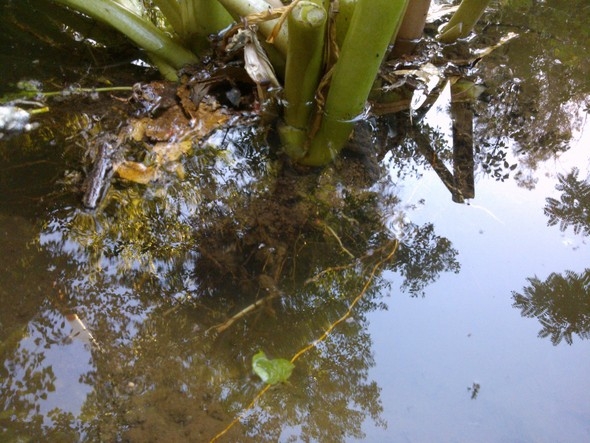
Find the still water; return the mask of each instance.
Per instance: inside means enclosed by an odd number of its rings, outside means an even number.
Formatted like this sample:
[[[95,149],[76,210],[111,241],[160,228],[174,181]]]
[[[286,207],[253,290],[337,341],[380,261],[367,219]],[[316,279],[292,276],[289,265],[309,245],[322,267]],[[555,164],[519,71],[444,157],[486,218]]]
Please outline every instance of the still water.
[[[371,143],[379,155],[369,163],[352,156],[318,174],[281,173],[264,145],[256,152],[257,134],[250,127],[235,135],[224,131],[180,161],[184,175],[168,174],[150,186],[113,182],[106,204],[95,211],[82,210],[79,185],[86,144],[95,136],[92,116],[106,111],[86,97],[74,105],[66,100],[66,115],[44,117],[36,131],[0,139],[0,232],[2,261],[0,268],[0,436],[2,441],[209,441],[226,429],[218,441],[565,442],[590,441],[590,275],[589,214],[590,146],[588,59],[590,9],[584,1],[497,4],[474,46],[484,48],[511,31],[517,35],[468,71],[469,79],[486,86],[486,96],[471,104],[475,195],[455,203],[441,165],[456,174],[453,163],[454,115],[448,89],[442,82],[438,99],[423,118],[386,114],[372,121]],[[38,78],[52,85],[80,79],[80,73],[64,64],[58,69],[31,45],[29,58],[8,45],[2,51],[3,94],[19,79]],[[263,349],[272,358],[291,358],[330,329],[330,334],[297,358],[291,378],[266,390],[251,368],[252,355]],[[228,320],[260,299],[267,300],[247,315]],[[77,135],[55,129],[66,122],[85,134]],[[67,109],[79,115],[73,124]],[[138,67],[132,75],[148,75]]]

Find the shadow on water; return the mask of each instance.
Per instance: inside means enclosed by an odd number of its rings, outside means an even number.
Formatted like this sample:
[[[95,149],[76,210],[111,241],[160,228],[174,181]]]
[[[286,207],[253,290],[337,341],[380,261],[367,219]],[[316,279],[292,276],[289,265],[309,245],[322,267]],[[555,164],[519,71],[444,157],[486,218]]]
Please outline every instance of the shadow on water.
[[[40,128],[1,139],[0,220],[3,256],[1,297],[0,434],[5,441],[159,441],[208,441],[241,414],[241,421],[224,436],[230,441],[287,441],[290,437],[315,441],[342,441],[363,438],[363,422],[386,428],[379,384],[368,375],[375,364],[367,317],[384,306],[385,296],[401,290],[418,297],[444,273],[460,272],[459,253],[448,238],[437,234],[434,223],[414,223],[410,216],[424,204],[411,205],[399,199],[398,182],[419,178],[424,169],[432,168],[456,203],[474,198],[477,177],[490,176],[499,181],[514,179],[524,188],[534,188],[537,165],[568,148],[572,134],[583,125],[588,105],[588,82],[574,40],[555,48],[562,51],[559,65],[530,49],[541,32],[551,35],[551,28],[538,29],[549,7],[516,12],[482,34],[482,47],[510,30],[520,35],[475,66],[468,65],[459,73],[476,83],[486,83],[488,94],[476,101],[452,103],[441,83],[439,99],[408,126],[408,113],[384,113],[360,125],[347,155],[321,171],[299,171],[283,163],[273,148],[272,137],[244,118],[239,125],[225,125],[192,144],[190,152],[146,186],[116,178],[96,211],[81,208],[81,176],[90,169],[87,151],[104,131],[120,132],[129,110],[125,94],[69,97],[50,103],[58,111],[39,117]],[[514,307],[542,322],[541,336],[572,344],[572,336],[589,337],[588,272],[552,274],[545,282],[531,276],[528,287],[514,293]],[[588,234],[588,181],[574,173],[561,179],[562,200],[547,199],[547,222]],[[331,334],[299,358],[289,382],[273,386],[252,408],[248,406],[264,386],[251,372],[251,358],[261,348],[271,357],[290,358],[338,322]],[[79,66],[96,66],[95,53],[63,78],[29,72],[57,89],[80,78]],[[147,72],[133,68],[118,70],[119,82]],[[392,273],[401,277],[401,289],[386,277]],[[84,80],[91,84],[101,77],[94,72]],[[348,310],[358,294],[363,296],[348,316]],[[2,49],[7,60],[19,51]],[[20,70],[11,82],[30,75]],[[47,46],[62,54],[58,42]],[[399,242],[394,258],[385,259]],[[562,14],[556,6],[550,14]]]

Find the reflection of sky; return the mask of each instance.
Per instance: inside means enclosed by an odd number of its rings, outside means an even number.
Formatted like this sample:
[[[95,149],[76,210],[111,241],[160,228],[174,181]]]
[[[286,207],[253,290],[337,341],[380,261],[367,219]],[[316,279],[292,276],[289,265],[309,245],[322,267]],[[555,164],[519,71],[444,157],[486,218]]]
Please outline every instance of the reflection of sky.
[[[54,376],[54,391],[48,392],[45,400],[36,400],[39,407],[38,413],[45,418],[46,424],[51,424],[47,414],[52,410],[57,408],[62,412],[77,415],[85,401],[88,394],[92,391],[92,387],[81,382],[80,378],[95,368],[91,363],[91,355],[87,346],[81,340],[59,339],[68,337],[72,329],[66,321],[64,327],[59,332],[58,343],[46,344],[46,337],[33,327],[29,328],[31,335],[20,342],[20,352],[34,354],[43,353],[43,364],[37,369],[50,368]],[[31,381],[26,377],[22,379],[26,386]],[[57,322],[61,323],[62,319],[57,317]],[[53,314],[48,317],[54,318]],[[28,371],[28,367],[23,369]]]
[[[586,125],[585,132],[574,139],[572,148],[558,159],[545,163],[535,172],[539,180],[534,191],[519,188],[511,178],[503,183],[482,177],[476,183],[476,197],[469,206],[452,203],[450,194],[432,171],[426,171],[416,184],[405,178],[401,199],[411,198],[415,202],[424,197],[426,203],[408,216],[416,223],[434,222],[437,234],[449,238],[459,253],[461,273],[442,275],[439,281],[426,288],[426,298],[414,298],[394,292],[388,300],[389,310],[370,313],[370,331],[373,338],[376,364],[370,373],[382,388],[383,417],[388,423],[388,429],[374,428],[372,423],[366,422],[367,441],[473,441],[484,442],[525,441],[529,442],[590,441],[590,343],[574,335],[572,347],[563,342],[554,347],[549,340],[536,337],[541,326],[538,320],[521,317],[519,310],[512,308],[512,291],[521,291],[527,283],[526,278],[536,276],[543,280],[551,273],[569,270],[580,272],[590,265],[590,246],[587,239],[568,230],[564,234],[557,226],[547,227],[547,218],[543,212],[546,197],[560,195],[555,189],[556,173],[568,173],[574,165],[581,170],[580,178],[585,178],[590,169],[587,147],[590,142],[590,125]],[[468,388],[476,381],[482,386],[474,401]]]

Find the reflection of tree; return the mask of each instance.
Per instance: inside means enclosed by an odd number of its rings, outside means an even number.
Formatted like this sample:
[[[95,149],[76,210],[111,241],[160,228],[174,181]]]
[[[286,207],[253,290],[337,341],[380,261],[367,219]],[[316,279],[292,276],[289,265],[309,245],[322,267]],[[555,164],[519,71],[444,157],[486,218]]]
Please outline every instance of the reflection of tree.
[[[306,302],[298,297],[289,308],[279,313],[280,318],[248,318],[216,339],[194,330],[197,325],[186,316],[187,311],[177,311],[173,318],[161,315],[162,310],[144,321],[125,357],[116,359],[123,365],[118,374],[105,378],[108,366],[101,367],[92,380],[96,395],[89,398],[85,407],[96,414],[108,408],[115,413],[108,417],[96,415],[87,431],[91,435],[104,435],[105,430],[111,430],[113,440],[143,441],[146,435],[173,435],[180,441],[207,441],[249,402],[261,386],[260,381],[250,375],[250,359],[258,348],[269,349],[282,356],[289,356],[296,348],[321,330],[326,320],[333,319],[345,306],[344,300]],[[360,425],[369,416],[380,422],[379,390],[375,383],[367,380],[368,370],[372,364],[370,341],[361,318],[347,323],[323,345],[300,360],[288,384],[276,386],[263,399],[260,405],[263,409],[255,409],[246,419],[242,428],[235,427],[225,441],[277,441],[286,426],[301,428],[300,438],[305,437],[314,441],[339,441],[349,435],[360,437]],[[123,392],[112,391],[112,383],[127,389]],[[105,355],[102,365],[117,355]],[[126,388],[130,380],[134,383],[133,389]],[[247,432],[247,439],[240,432]]]
[[[362,423],[370,416],[378,425],[385,425],[380,417],[382,408],[379,396],[380,389],[375,382],[367,382],[368,370],[373,364],[370,347],[370,339],[364,331],[364,322],[355,321],[346,324],[343,331],[336,332],[323,344],[302,359],[296,367],[297,372],[292,379],[293,386],[286,386],[271,392],[262,400],[262,404],[249,415],[246,421],[257,435],[266,435],[265,441],[277,441],[279,436],[288,434],[284,428],[296,430],[298,439],[304,438],[309,441],[340,441],[349,438],[362,439],[364,436],[361,430]],[[269,408],[275,412],[271,420],[262,419]],[[350,340],[350,336],[357,336],[359,340]],[[304,397],[299,392],[305,392]]]
[[[434,226],[430,223],[420,227],[413,225],[408,241],[401,246],[397,258],[400,272],[404,277],[403,289],[407,289],[411,294],[416,295],[422,293],[425,286],[437,280],[441,272],[459,272],[460,264],[455,260],[456,252],[449,240],[434,233]]]
[[[478,73],[488,85],[489,101],[478,105],[476,109],[478,138],[481,142],[481,156],[500,152],[510,146],[520,162],[516,178],[521,186],[534,187],[535,181],[532,175],[538,164],[560,152],[569,149],[572,134],[582,126],[585,116],[581,111],[587,102],[587,96],[590,86],[587,73],[590,68],[588,58],[584,56],[589,39],[587,23],[590,19],[590,11],[585,0],[565,2],[558,0],[550,0],[541,2],[512,2],[503,6],[500,11],[502,26],[487,28],[490,37],[496,32],[502,34],[512,30],[518,33],[517,37],[481,61],[478,66]]]
[[[394,223],[405,218],[397,198],[384,192],[387,186],[365,176],[362,164],[353,158],[328,167],[320,173],[299,174],[262,159],[243,130],[224,134],[224,146],[196,146],[194,155],[184,159],[185,181],[171,175],[147,187],[113,183],[103,209],[93,213],[58,205],[43,225],[39,246],[60,266],[55,274],[62,298],[53,304],[80,313],[101,347],[92,347],[92,367],[79,380],[92,388],[78,418],[56,409],[47,425],[31,419],[25,432],[36,437],[69,426],[72,432],[93,439],[143,441],[147,436],[167,434],[181,441],[201,441],[215,434],[248,404],[261,384],[250,376],[250,357],[260,348],[271,356],[289,357],[317,337],[347,310],[351,298],[360,292],[371,269],[394,234],[403,240],[397,258],[383,267],[404,276],[403,288],[418,294],[443,271],[457,270],[456,253],[448,240],[436,235],[432,224]],[[341,324],[325,342],[299,360],[289,384],[275,387],[247,417],[243,426],[232,429],[230,437],[242,440],[278,437],[287,426],[298,430],[308,439],[337,442],[350,436],[362,439],[361,424],[369,417],[381,425],[379,388],[367,375],[373,362],[363,313],[377,308],[387,283],[378,276],[351,319]],[[6,360],[17,362],[4,378],[3,399],[10,408],[32,410],[35,402],[21,407],[16,375],[35,356],[16,346]],[[67,333],[57,326],[63,321],[53,308],[39,313],[39,357],[45,347],[59,347]],[[220,335],[205,332],[272,290],[280,294],[253,315],[241,319]],[[41,402],[49,389],[29,381]],[[51,374],[51,364],[40,361],[37,372]],[[307,279],[327,269],[318,279]]]
[[[452,99],[450,105],[450,116],[453,121],[453,130],[469,135],[469,146],[473,140],[474,155],[466,163],[475,166],[478,173],[488,175],[501,182],[513,175],[520,186],[532,188],[536,185],[532,174],[538,164],[569,148],[572,135],[582,127],[586,117],[584,109],[588,107],[588,58],[582,56],[589,41],[587,26],[590,16],[585,0],[566,2],[550,0],[542,2],[507,2],[496,14],[490,13],[490,21],[499,24],[482,26],[478,33],[468,41],[442,46],[426,39],[426,43],[418,47],[418,64],[427,58],[448,76],[460,76],[478,85],[485,85],[487,94],[457,110]],[[452,146],[420,121],[443,88],[436,87],[412,120],[405,114],[390,126],[396,140],[389,146],[395,146],[391,153],[405,164],[408,158],[407,151],[416,148],[422,153],[449,189],[453,192],[453,175],[444,170],[443,162],[450,166],[452,155]],[[396,112],[398,107],[392,105],[411,101],[406,94],[400,94],[389,108],[383,103],[377,103],[377,112]],[[392,62],[395,69],[420,69],[411,59]],[[482,58],[482,53],[507,37],[510,32],[517,35]],[[408,129],[408,120],[414,121],[413,131]],[[413,158],[419,164],[425,163],[423,159]],[[457,132],[452,135],[456,146]],[[385,71],[383,77],[393,74]],[[435,34],[435,26],[429,26]],[[412,169],[404,168],[404,174]],[[471,128],[471,114],[474,118]]]
[[[22,345],[7,361],[9,370],[2,381],[2,397],[8,410],[19,414],[19,432],[37,439],[53,434],[74,442],[82,434],[87,441],[147,441],[154,435],[166,435],[170,441],[206,441],[246,405],[261,384],[250,376],[249,361],[258,348],[269,349],[280,355],[288,356],[319,335],[326,326],[344,313],[350,300],[346,295],[358,292],[364,281],[366,270],[380,254],[377,250],[374,255],[353,266],[331,271],[285,299],[274,317],[247,318],[218,338],[204,332],[212,324],[211,312],[227,309],[219,304],[221,297],[171,307],[171,302],[153,296],[154,287],[132,290],[118,277],[105,276],[100,280],[72,285],[72,295],[64,303],[86,308],[88,324],[92,326],[100,346],[92,349],[93,369],[82,376],[80,382],[92,387],[78,421],[63,411],[54,410],[48,423],[35,409],[54,390],[40,374],[51,374],[51,367],[43,359],[44,352],[61,344],[64,335],[58,313],[50,309],[41,313],[42,324],[35,324],[34,337],[39,349],[30,353]],[[342,325],[327,341],[298,361],[296,371],[289,384],[276,387],[264,400],[265,413],[257,410],[246,422],[249,438],[244,437],[237,426],[229,435],[229,441],[276,441],[285,426],[301,426],[304,435],[317,441],[336,441],[349,435],[361,438],[360,427],[368,415],[380,424],[379,388],[368,379],[368,370],[373,363],[363,312],[376,308],[371,300],[379,296],[381,282],[377,281],[356,315]],[[16,434],[16,422],[9,425]]]
[[[590,183],[586,180],[580,180],[577,178],[579,171],[575,168],[567,175],[558,174],[558,179],[559,183],[555,188],[563,193],[562,194],[559,201],[553,198],[547,198],[547,204],[544,210],[549,219],[547,223],[551,226],[559,224],[559,229],[563,231],[571,226],[576,234],[582,232],[586,235],[590,235]]]
[[[0,407],[3,412],[0,422],[0,440],[5,441],[19,441],[25,436],[31,437],[44,435],[48,437],[54,435],[71,436],[76,433],[71,431],[71,421],[64,418],[69,414],[56,410],[52,411],[48,417],[43,416],[39,405],[56,391],[56,378],[52,366],[47,363],[45,353],[50,346],[55,345],[63,338],[60,333],[55,311],[47,309],[38,321],[31,322],[30,326],[22,333],[23,337],[13,349],[2,348],[3,363],[0,367]]]
[[[584,339],[590,338],[590,268],[579,274],[567,270],[564,275],[553,273],[544,281],[534,277],[528,279],[530,285],[524,288],[522,293],[513,292],[514,302],[513,306],[520,309],[523,316],[530,317],[537,317],[542,326],[539,337],[549,337],[554,345],[558,344],[564,339],[569,344],[573,343],[573,333]]]
[[[163,434],[171,441],[204,441],[217,432],[249,403],[261,385],[251,377],[250,358],[261,347],[271,356],[290,357],[345,313],[352,298],[360,292],[383,249],[395,236],[401,239],[399,254],[382,268],[398,272],[404,279],[402,288],[418,295],[444,271],[458,271],[457,254],[448,240],[435,234],[433,224],[421,226],[406,221],[397,197],[382,183],[375,184],[358,159],[350,158],[317,172],[299,173],[268,159],[268,148],[256,140],[258,134],[249,128],[239,128],[212,138],[212,144],[194,142],[194,152],[182,160],[185,177],[181,180],[171,172],[147,187],[114,181],[102,209],[91,213],[56,197],[40,231],[39,249],[50,257],[51,278],[57,285],[26,330],[31,338],[22,337],[13,347],[4,347],[0,400],[6,414],[0,415],[1,436],[15,441],[25,436],[35,440],[144,441]],[[277,440],[286,426],[300,430],[300,439],[339,441],[349,437],[362,438],[361,425],[368,417],[382,425],[379,387],[368,376],[373,363],[364,315],[377,308],[388,283],[377,275],[355,313],[316,348],[299,360],[289,384],[274,387],[229,438],[235,441]],[[64,312],[78,312],[100,345],[90,347],[91,362],[71,361],[84,372],[79,379],[65,381],[91,388],[78,417],[56,407],[44,418],[39,408],[65,380],[58,381],[46,354],[63,346],[69,330],[63,319]],[[206,332],[244,307],[275,291],[278,295],[261,309],[217,335]],[[63,174],[58,160],[51,165],[51,176]],[[79,150],[69,146],[70,154],[78,159]],[[108,101],[91,103],[94,110]],[[51,151],[58,159],[62,153],[54,147]],[[55,146],[67,144],[59,136]],[[67,114],[69,102],[59,109]],[[307,280],[325,270],[319,279]]]

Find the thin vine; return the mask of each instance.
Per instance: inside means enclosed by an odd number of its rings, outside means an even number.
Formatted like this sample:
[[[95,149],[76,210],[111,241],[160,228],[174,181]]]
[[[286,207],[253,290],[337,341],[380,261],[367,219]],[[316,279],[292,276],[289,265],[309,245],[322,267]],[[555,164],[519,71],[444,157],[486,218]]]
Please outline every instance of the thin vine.
[[[321,336],[301,349],[293,355],[290,361],[293,364],[303,355],[326,339],[331,332],[341,323],[345,321],[352,313],[354,308],[367,292],[377,272],[382,265],[390,260],[394,256],[397,251],[399,244],[398,240],[393,240],[391,251],[383,258],[376,263],[369,274],[368,278],[361,290],[350,304],[346,312],[326,329]],[[266,384],[255,396],[249,404],[221,431],[210,440],[210,443],[216,442],[232,428],[237,423],[243,419],[246,415],[257,403],[260,399],[268,390],[272,385]]]

